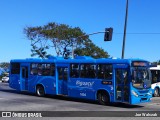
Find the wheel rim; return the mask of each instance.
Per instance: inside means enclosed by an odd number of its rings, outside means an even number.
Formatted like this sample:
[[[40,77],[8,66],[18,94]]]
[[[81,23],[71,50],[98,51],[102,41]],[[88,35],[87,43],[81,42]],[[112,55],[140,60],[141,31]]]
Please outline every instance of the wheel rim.
[[[37,89],[37,93],[39,97],[40,96],[44,95],[44,91],[42,87],[38,87]]]
[[[101,99],[103,102],[107,102],[105,101],[107,100],[105,95],[101,95]]]
[[[154,92],[154,95],[157,96],[158,96],[158,89],[156,88]]]
[[[107,95],[104,93],[99,93],[98,96],[98,100],[100,104],[105,105],[109,104],[109,100]]]

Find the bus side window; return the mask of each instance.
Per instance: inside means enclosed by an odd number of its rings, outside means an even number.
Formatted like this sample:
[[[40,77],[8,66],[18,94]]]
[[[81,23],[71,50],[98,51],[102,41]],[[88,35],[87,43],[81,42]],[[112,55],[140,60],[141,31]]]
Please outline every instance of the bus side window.
[[[42,75],[45,76],[50,76],[50,64],[46,63],[48,64],[42,64]]]
[[[98,76],[97,74],[98,79],[104,79],[104,73],[103,66],[104,65],[101,64],[97,65],[97,70]]]
[[[107,65],[106,63],[105,68],[105,79],[111,80],[112,78],[112,69],[113,71],[112,66],[113,65],[109,64]]]
[[[80,77],[82,78],[86,78],[86,65],[85,64],[81,64],[80,67]]]
[[[55,76],[55,64],[51,64],[51,70],[50,73],[51,71],[50,75],[52,76]]]
[[[30,74],[33,75],[37,75],[38,72],[37,67],[38,64],[34,63],[32,63],[31,66],[31,70]]]
[[[158,70],[157,73],[157,82],[160,82],[160,70]]]
[[[97,70],[98,76],[97,74],[98,79],[104,79],[111,80],[112,78],[112,69],[113,71],[112,66],[111,64],[98,64],[97,66]]]
[[[96,65],[92,64],[81,64],[80,69],[80,77],[83,78],[95,78],[96,76]]]
[[[72,64],[70,65],[70,69],[71,73],[70,71],[70,76],[73,78],[78,78],[79,76],[79,64]]]
[[[38,75],[41,76],[42,74],[42,64],[38,64],[37,69],[38,67]]]
[[[153,83],[154,83],[158,82],[157,77],[154,77],[153,79]]]
[[[86,76],[88,78],[95,78],[96,76],[96,65],[92,64],[88,64],[87,66],[86,64],[86,73],[87,71]]]

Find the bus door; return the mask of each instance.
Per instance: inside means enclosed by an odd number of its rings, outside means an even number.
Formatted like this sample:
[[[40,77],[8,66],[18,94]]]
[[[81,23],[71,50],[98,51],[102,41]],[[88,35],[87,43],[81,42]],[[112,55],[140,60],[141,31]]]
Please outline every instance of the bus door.
[[[115,79],[115,100],[118,102],[127,102],[128,104],[129,100],[129,93],[130,95],[129,88],[129,84],[128,69],[126,68],[116,68],[115,71],[115,76],[116,74]]]
[[[21,72],[21,77],[20,82],[21,90],[28,90],[28,66],[21,66],[21,70],[20,74]]]
[[[58,67],[58,94],[67,95],[68,95],[68,67]]]

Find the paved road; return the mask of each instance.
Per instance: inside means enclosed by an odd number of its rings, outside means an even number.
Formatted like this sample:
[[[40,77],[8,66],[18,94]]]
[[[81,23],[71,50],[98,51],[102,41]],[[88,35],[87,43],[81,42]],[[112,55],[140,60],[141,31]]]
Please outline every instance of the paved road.
[[[160,97],[154,97],[150,103],[145,103],[137,105],[131,105],[119,103],[110,105],[108,106],[99,105],[97,102],[84,100],[74,99],[63,97],[52,96],[40,97],[35,96],[37,95],[26,93],[28,92],[19,92],[15,90],[8,87],[8,83],[0,83],[0,111],[72,111],[70,114],[74,113],[76,111],[80,113],[80,111],[82,111],[81,114],[84,114],[83,111],[88,111],[94,116],[96,113],[97,112],[93,112],[91,113],[90,111],[109,111],[108,114],[113,117],[116,116],[115,113],[118,114],[122,114],[120,115],[125,116],[125,114],[129,114],[128,111],[132,111],[135,115],[135,112],[141,113],[143,111],[160,111]],[[64,116],[67,114],[62,112],[52,113],[54,114],[58,114],[63,113]],[[56,117],[56,119],[61,119],[58,117]],[[88,118],[84,118],[82,119],[86,119]],[[115,111],[120,111],[118,112]],[[122,112],[125,111],[127,112]]]

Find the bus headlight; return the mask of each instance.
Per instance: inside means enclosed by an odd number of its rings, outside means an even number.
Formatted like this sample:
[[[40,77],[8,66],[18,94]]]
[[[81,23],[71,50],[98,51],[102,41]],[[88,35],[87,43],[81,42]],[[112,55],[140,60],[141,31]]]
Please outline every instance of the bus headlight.
[[[152,91],[151,89],[148,93],[148,95],[152,95]]]
[[[138,97],[138,94],[133,90],[132,89],[132,94],[137,97]]]

